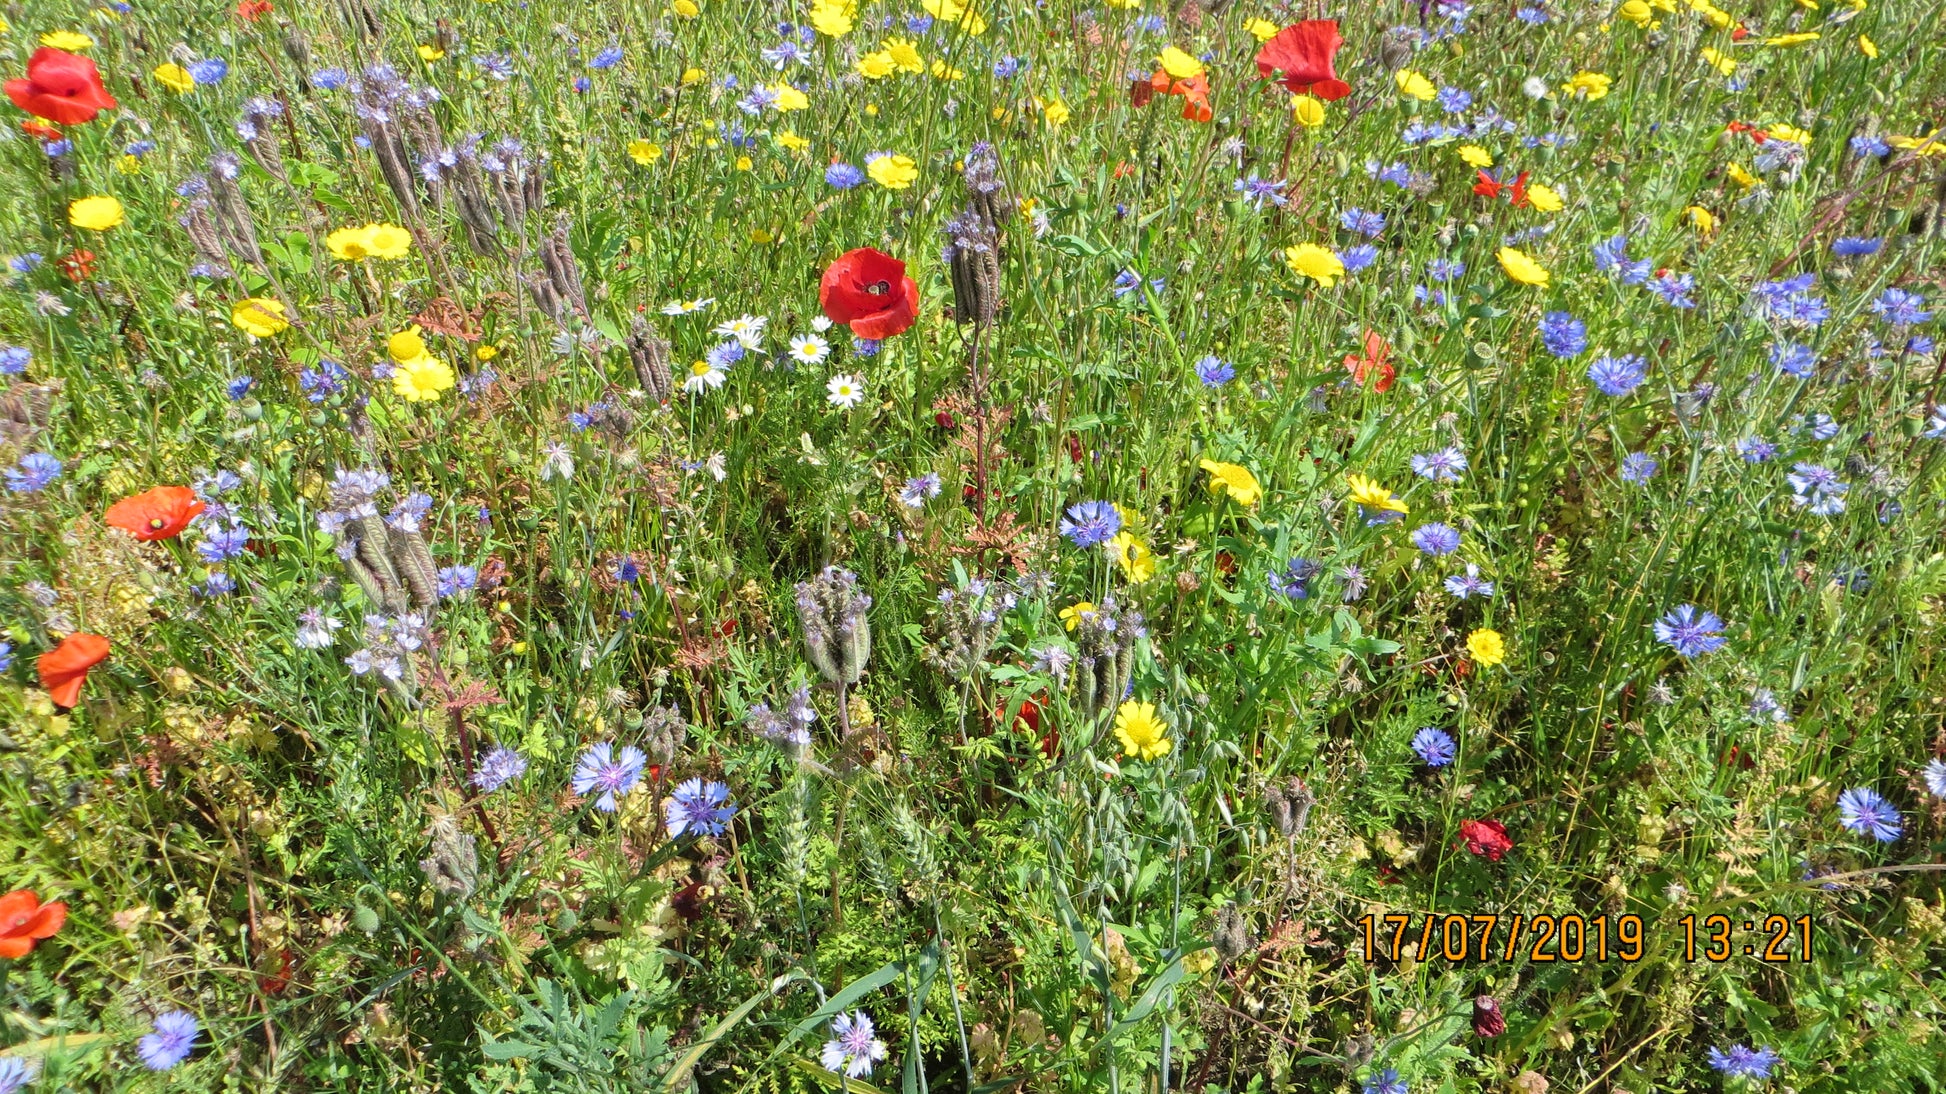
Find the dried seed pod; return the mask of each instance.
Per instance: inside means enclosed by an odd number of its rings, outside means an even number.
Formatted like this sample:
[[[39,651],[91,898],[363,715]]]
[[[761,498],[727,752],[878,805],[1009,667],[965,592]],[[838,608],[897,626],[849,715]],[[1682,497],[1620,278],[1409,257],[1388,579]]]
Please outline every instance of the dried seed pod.
[[[990,142],[981,141],[974,144],[966,157],[962,178],[969,192],[970,208],[995,232],[1007,223],[1013,213],[1013,205],[1007,198],[1004,181],[1000,177],[1001,166],[997,152]]]
[[[395,569],[409,588],[414,606],[427,610],[437,604],[437,569],[422,533],[415,527],[408,531],[392,527],[388,529],[388,548]]]
[[[571,218],[564,213],[558,217],[553,231],[543,243],[542,256],[547,273],[561,299],[572,306],[576,313],[586,315],[588,311],[578,266],[570,245]]]
[[[527,287],[537,306],[540,310],[558,323],[565,323],[569,314],[569,308],[545,273],[532,272],[522,275],[522,283]]]
[[[179,223],[186,231],[199,258],[211,265],[227,269],[229,265],[229,256],[222,243],[215,224],[211,221],[206,204],[200,201],[190,204],[188,209],[179,219]]]
[[[949,241],[942,254],[950,270],[954,296],[954,319],[961,324],[971,323],[981,328],[991,326],[998,312],[1000,274],[998,262],[999,236],[992,223],[982,217],[975,205],[969,204],[966,210],[946,224],[944,229]]]
[[[628,348],[636,373],[644,391],[659,404],[668,402],[674,391],[670,360],[671,348],[644,316],[638,315],[633,321],[628,340]]]
[[[1211,940],[1220,960],[1227,963],[1255,949],[1257,942],[1249,931],[1247,923],[1235,905],[1231,904],[1224,906],[1217,914]]]
[[[1266,804],[1274,826],[1285,839],[1295,839],[1306,828],[1309,813],[1316,801],[1314,793],[1301,779],[1293,777],[1280,787],[1274,784],[1265,791]]]
[[[258,244],[253,218],[236,181],[240,166],[232,155],[220,154],[212,158],[211,168],[206,178],[216,214],[216,223],[226,248],[237,259],[261,268],[263,264],[263,256]]]

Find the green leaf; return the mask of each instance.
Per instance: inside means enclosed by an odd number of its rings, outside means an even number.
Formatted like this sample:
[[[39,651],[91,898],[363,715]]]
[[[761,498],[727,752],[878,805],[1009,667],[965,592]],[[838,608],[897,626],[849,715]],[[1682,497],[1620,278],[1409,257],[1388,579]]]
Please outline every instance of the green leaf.
[[[1182,957],[1178,957],[1151,979],[1148,986],[1123,1015],[1105,1034],[1103,1040],[1109,1042],[1138,1025],[1154,1012],[1165,993],[1182,979],[1185,973]]]
[[[734,1009],[706,1034],[691,1045],[672,1066],[665,1076],[664,1087],[666,1091],[686,1090],[691,1072],[706,1053],[761,1003],[796,982],[808,978],[801,970],[793,970],[776,979],[765,989],[751,996]]]

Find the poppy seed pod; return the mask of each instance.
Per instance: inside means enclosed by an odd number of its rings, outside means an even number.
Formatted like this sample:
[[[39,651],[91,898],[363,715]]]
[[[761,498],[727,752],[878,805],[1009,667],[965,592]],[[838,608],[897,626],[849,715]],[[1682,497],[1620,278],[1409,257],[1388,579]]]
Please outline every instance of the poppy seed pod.
[[[628,348],[636,373],[644,391],[658,404],[666,403],[672,396],[674,388],[670,364],[670,345],[644,317],[638,315],[633,321],[628,339]]]
[[[870,631],[867,613],[873,599],[859,590],[855,574],[834,566],[826,568],[815,580],[796,585],[796,603],[805,638],[808,659],[823,678],[834,685],[843,686],[858,683],[870,654]]]

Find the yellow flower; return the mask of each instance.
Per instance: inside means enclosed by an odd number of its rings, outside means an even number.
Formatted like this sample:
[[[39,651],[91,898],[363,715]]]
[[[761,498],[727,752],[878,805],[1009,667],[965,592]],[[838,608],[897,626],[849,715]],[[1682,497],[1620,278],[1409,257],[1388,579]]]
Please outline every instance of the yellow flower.
[[[442,59],[445,55],[445,51],[441,48],[434,44],[420,44],[417,48],[418,55],[425,61],[430,62]]]
[[[194,78],[184,66],[173,63],[165,63],[155,68],[152,72],[154,79],[168,89],[178,94],[188,94],[197,85]]]
[[[1875,59],[1879,56],[1879,50],[1875,43],[1866,35],[1860,34],[1857,39],[1857,46],[1860,52],[1868,58]]]
[[[1205,458],[1199,462],[1199,468],[1211,475],[1210,488],[1212,493],[1226,493],[1241,505],[1255,506],[1261,498],[1262,492],[1260,485],[1248,469],[1240,465],[1216,461]]]
[[[1120,532],[1107,544],[1108,554],[1119,566],[1127,579],[1132,583],[1142,583],[1151,579],[1155,572],[1155,563],[1152,551],[1134,535],[1125,530]]]
[[[1543,287],[1548,285],[1550,276],[1548,271],[1533,259],[1515,248],[1502,246],[1497,253],[1498,262],[1508,277],[1520,284]]]
[[[140,174],[141,168],[141,159],[137,156],[125,154],[117,158],[116,162],[118,171],[123,174],[130,175]]]
[[[692,85],[705,79],[706,71],[698,67],[691,66],[684,69],[680,77],[680,83],[685,86]]]
[[[1787,123],[1778,123],[1767,127],[1767,135],[1774,139],[1792,142],[1807,148],[1811,140],[1811,135],[1808,131]]]
[[[1653,11],[1645,0],[1628,0],[1620,6],[1618,14],[1621,18],[1639,26],[1647,26],[1653,19]]]
[[[1725,53],[1712,47],[1705,47],[1700,52],[1702,57],[1718,70],[1721,75],[1728,76],[1733,75],[1738,66],[1738,62]]]
[[[421,328],[416,324],[390,336],[387,344],[388,354],[393,361],[400,363],[416,360],[429,355],[421,333]]]
[[[1483,628],[1472,631],[1467,638],[1467,649],[1473,661],[1483,668],[1489,668],[1500,664],[1505,661],[1506,649],[1503,636],[1494,629]]]
[[[890,56],[899,69],[905,72],[915,74],[924,70],[924,63],[919,51],[914,43],[906,39],[893,39],[886,42],[882,52]]]
[[[894,154],[883,154],[869,160],[867,164],[867,174],[882,187],[893,190],[907,189],[918,177],[917,165],[909,156]]]
[[[775,97],[774,107],[780,112],[792,112],[807,109],[809,104],[808,97],[801,91],[787,84],[777,84],[770,89]]]
[[[400,363],[392,374],[393,391],[408,402],[436,402],[443,392],[455,386],[456,378],[451,368],[442,361],[430,356],[421,357]]]
[[[756,161],[752,159],[746,154],[737,157],[737,170],[742,171],[748,171],[753,167],[757,166]]]
[[[1176,79],[1188,79],[1201,75],[1205,72],[1205,67],[1197,58],[1183,51],[1172,44],[1166,47],[1157,58],[1157,62],[1168,75]]]
[[[1346,272],[1343,263],[1332,251],[1316,244],[1304,243],[1285,249],[1286,264],[1296,275],[1309,278],[1325,289],[1332,287]]]
[[[1400,69],[1394,73],[1395,81],[1400,92],[1405,96],[1422,101],[1430,101],[1438,94],[1435,85],[1426,77],[1417,71],[1409,69]]]
[[[1891,136],[1886,138],[1889,145],[1900,150],[1913,151],[1922,156],[1938,156],[1946,153],[1946,142],[1941,141],[1942,134],[1946,134],[1946,128],[1924,137]]]
[[[1292,96],[1293,120],[1304,127],[1318,127],[1326,121],[1326,108],[1322,101],[1308,94]]]
[[[286,306],[280,301],[269,298],[250,297],[236,303],[232,309],[231,318],[234,325],[249,335],[259,338],[268,338],[286,330],[290,325],[286,317]]]
[[[942,59],[934,59],[931,65],[931,73],[935,78],[951,80],[959,80],[964,78],[965,74],[964,70],[956,67],[950,67]]]
[[[1058,615],[1068,631],[1074,631],[1080,623],[1090,618],[1097,609],[1095,603],[1082,601],[1061,610]]]
[[[1735,19],[1727,12],[1713,4],[1710,0],[1689,0],[1690,7],[1704,15],[1709,22],[1718,29],[1728,29],[1734,25]]]
[[[853,14],[856,5],[845,0],[820,0],[812,8],[810,18],[811,25],[820,33],[833,38],[839,38],[850,32],[854,27]],[[679,4],[685,0],[676,0]]]
[[[490,361],[499,355],[499,351],[496,346],[489,344],[482,344],[475,349],[474,354],[476,359],[483,362]]]
[[[1057,98],[1051,101],[1043,102],[1037,98],[1035,102],[1042,112],[1046,124],[1051,127],[1058,127],[1066,122],[1071,116],[1071,112],[1063,100]]]
[[[74,201],[69,205],[68,220],[74,226],[99,232],[107,231],[124,223],[125,218],[123,205],[113,196],[91,196]]]
[[[73,31],[61,30],[40,35],[39,41],[40,45],[70,52],[82,52],[91,48],[95,43],[90,37]]]
[[[1167,735],[1168,727],[1158,716],[1154,704],[1130,701],[1120,704],[1113,728],[1125,754],[1147,761],[1157,760],[1171,751],[1172,742]]]
[[[778,145],[794,152],[799,152],[807,150],[811,144],[809,140],[800,136],[788,129],[775,134],[773,139]]]
[[[676,14],[684,18],[691,19],[696,18],[700,13],[700,5],[693,0],[673,0],[671,7]]]
[[[1586,68],[1574,74],[1574,78],[1561,86],[1561,90],[1578,99],[1585,99],[1592,102],[1607,95],[1609,86],[1615,82],[1613,78],[1605,76],[1598,72],[1589,72]]]
[[[1746,188],[1753,187],[1761,181],[1738,163],[1732,162],[1727,166],[1726,171],[1730,178]]]
[[[862,76],[868,79],[881,79],[891,76],[896,70],[896,63],[889,51],[878,51],[860,56],[854,65],[855,70]]]
[[[1407,504],[1388,489],[1373,480],[1358,474],[1350,474],[1347,479],[1350,489],[1349,501],[1366,509],[1382,512],[1410,513]]]
[[[978,36],[987,28],[984,18],[972,11],[969,5],[958,0],[922,0],[922,5],[927,12],[943,22],[957,23],[970,34]]]
[[[409,231],[401,227],[387,223],[378,223],[365,226],[366,237],[365,246],[371,257],[381,259],[396,259],[406,256],[411,250],[413,238]]]
[[[1276,23],[1260,18],[1252,18],[1245,23],[1245,29],[1260,42],[1264,42],[1275,36],[1280,30]]]
[[[1690,205],[1684,211],[1685,216],[1700,234],[1706,237],[1713,235],[1719,226],[1717,218],[1707,209],[1699,205]]]
[[[1768,37],[1763,40],[1765,45],[1781,47],[1790,47],[1818,40],[1822,36],[1817,32],[1800,32]]]
[[[1564,206],[1564,202],[1558,192],[1551,187],[1544,184],[1535,183],[1528,187],[1527,194],[1530,204],[1538,211],[1546,213],[1559,212]]]
[[[627,155],[637,164],[645,167],[652,164],[659,159],[662,153],[662,147],[657,143],[646,139],[638,138],[630,142],[627,147]]]
[[[1468,144],[1457,149],[1458,156],[1470,166],[1477,168],[1484,168],[1493,166],[1494,161],[1490,152],[1476,145]]]
[[[327,247],[333,257],[343,261],[359,261],[371,256],[368,245],[369,233],[365,227],[345,227],[333,231],[326,236]]]

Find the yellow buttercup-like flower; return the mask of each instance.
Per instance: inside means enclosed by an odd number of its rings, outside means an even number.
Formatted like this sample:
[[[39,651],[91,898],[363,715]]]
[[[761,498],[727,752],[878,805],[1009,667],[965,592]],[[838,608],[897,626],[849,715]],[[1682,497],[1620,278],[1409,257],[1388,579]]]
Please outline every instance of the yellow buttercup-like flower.
[[[890,52],[882,50],[861,55],[854,64],[855,70],[863,77],[876,80],[890,77],[897,69],[896,61]]]
[[[365,227],[366,238],[365,245],[371,257],[381,259],[395,259],[403,257],[410,252],[413,242],[412,234],[405,228],[387,223],[375,223]]]
[[[1861,33],[1857,39],[1857,46],[1860,52],[1868,58],[1875,59],[1879,56],[1879,49],[1871,38]]]
[[[1063,100],[1059,99],[1043,102],[1037,98],[1035,101],[1037,106],[1042,112],[1044,120],[1048,126],[1057,128],[1071,118],[1071,112]]]
[[[1787,123],[1777,123],[1766,128],[1767,135],[1771,138],[1795,143],[1801,146],[1808,147],[1812,137],[1809,131]]]
[[[1579,72],[1563,86],[1563,91],[1575,98],[1583,98],[1589,101],[1599,100],[1608,94],[1613,82],[1610,76],[1590,71],[1584,70]]]
[[[416,359],[398,364],[392,375],[392,385],[395,393],[408,402],[436,402],[443,392],[456,386],[456,378],[451,368],[444,362],[430,356],[422,356]]]
[[[1285,249],[1286,265],[1298,276],[1310,278],[1321,287],[1330,288],[1347,273],[1343,263],[1333,251],[1316,244],[1304,243]]]
[[[1731,179],[1746,188],[1750,188],[1758,184],[1761,180],[1739,164],[1732,162],[1726,168],[1726,172]]]
[[[1165,48],[1157,58],[1158,63],[1169,76],[1176,79],[1188,79],[1201,75],[1206,71],[1201,61],[1171,44]]]
[[[1508,277],[1518,283],[1531,286],[1547,286],[1550,279],[1549,272],[1533,259],[1515,248],[1502,246],[1495,255],[1501,267]]]
[[[892,39],[884,43],[882,52],[888,55],[900,71],[912,74],[924,71],[925,67],[922,57],[916,45],[908,39]]]
[[[1764,45],[1780,47],[1791,47],[1819,40],[1821,36],[1819,32],[1799,32],[1764,38]]]
[[[1364,509],[1384,513],[1408,514],[1409,509],[1406,503],[1391,491],[1370,478],[1357,474],[1350,474],[1347,480],[1350,489],[1349,500]]]
[[[438,61],[446,55],[445,50],[434,44],[420,44],[417,48],[417,52],[421,59],[428,62]]]
[[[637,164],[645,167],[651,165],[661,157],[663,149],[658,143],[645,139],[638,138],[630,142],[626,150],[629,157]]]
[[[1621,6],[1617,14],[1623,19],[1639,26],[1648,26],[1654,18],[1653,11],[1645,0],[1627,0]]]
[[[1729,76],[1735,73],[1739,63],[1727,54],[1712,47],[1704,47],[1700,52],[1701,56],[1724,76]]]
[[[1106,544],[1107,552],[1130,582],[1138,584],[1150,580],[1154,575],[1156,566],[1153,553],[1142,541],[1127,530],[1122,530]]]
[[[793,152],[801,152],[809,149],[811,145],[810,141],[790,130],[783,130],[773,135],[773,139],[776,144]]]
[[[695,19],[700,13],[700,5],[694,0],[673,0],[671,7],[675,14],[687,19]]]
[[[839,38],[853,30],[856,5],[850,0],[819,0],[812,7],[809,20],[814,29],[828,37]],[[686,0],[676,0],[680,4]]]
[[[1115,734],[1125,754],[1147,761],[1153,761],[1169,753],[1172,748],[1167,725],[1159,717],[1154,704],[1129,701],[1121,704],[1118,709],[1114,725]]]
[[[808,97],[801,91],[787,84],[779,84],[770,89],[775,97],[775,108],[781,112],[791,112],[805,110],[809,105]]]
[[[359,261],[371,256],[367,246],[368,234],[363,227],[348,227],[335,230],[326,236],[327,247],[333,257],[343,261]]]
[[[936,78],[950,80],[959,80],[964,78],[965,72],[962,68],[947,65],[942,59],[934,59],[930,68],[931,74]]]
[[[1477,168],[1485,168],[1493,166],[1494,162],[1493,156],[1487,150],[1476,145],[1468,144],[1457,149],[1457,153],[1462,160],[1470,166]]]
[[[918,176],[917,165],[909,156],[894,154],[883,154],[867,160],[867,173],[872,180],[887,189],[902,190],[911,186]]]
[[[1275,36],[1279,31],[1277,24],[1263,18],[1252,18],[1245,23],[1245,29],[1260,42],[1264,42]]]
[[[417,324],[390,336],[387,343],[388,354],[393,361],[401,364],[428,356],[428,349]]]
[[[1292,96],[1293,120],[1304,127],[1310,128],[1322,125],[1326,119],[1326,107],[1322,101],[1308,94]]]
[[[113,196],[92,196],[73,201],[69,206],[69,222],[74,226],[98,232],[103,232],[123,224],[125,219],[124,206]]]
[[[1489,668],[1503,663],[1506,656],[1506,646],[1503,636],[1495,630],[1488,628],[1480,628],[1470,633],[1467,639],[1468,652],[1474,662],[1483,668]]]
[[[1713,235],[1716,231],[1719,225],[1717,218],[1705,207],[1698,205],[1691,205],[1684,210],[1684,214],[1698,233],[1706,237]]]
[[[187,94],[195,88],[197,82],[187,69],[175,63],[165,63],[152,70],[152,75],[155,80],[169,90],[179,94]]]
[[[1421,73],[1410,69],[1400,69],[1394,73],[1394,78],[1400,92],[1405,96],[1422,101],[1429,101],[1436,96],[1437,90],[1434,84]]]
[[[1093,602],[1081,601],[1061,610],[1058,614],[1067,631],[1074,631],[1080,623],[1092,617],[1097,608]]]
[[[1216,461],[1205,458],[1200,461],[1199,468],[1211,475],[1210,488],[1213,493],[1227,493],[1233,500],[1245,506],[1254,506],[1261,500],[1262,492],[1260,485],[1248,468],[1235,464]]]
[[[702,68],[692,66],[684,69],[680,76],[679,81],[684,86],[692,85],[705,79],[707,74]]]
[[[271,298],[249,297],[237,302],[232,309],[231,318],[234,325],[253,337],[262,338],[272,337],[291,326],[286,316],[287,309],[282,302]]]
[[[1551,187],[1544,184],[1535,183],[1528,186],[1527,194],[1530,205],[1538,211],[1547,213],[1558,212],[1565,206],[1559,193]]]
[[[95,43],[93,39],[83,34],[66,30],[62,30],[42,34],[38,42],[43,46],[75,53],[82,52],[92,48]]]
[[[1735,23],[1735,19],[1726,11],[1717,6],[1709,0],[1689,0],[1689,6],[1703,15],[1716,29],[1730,29]]]

